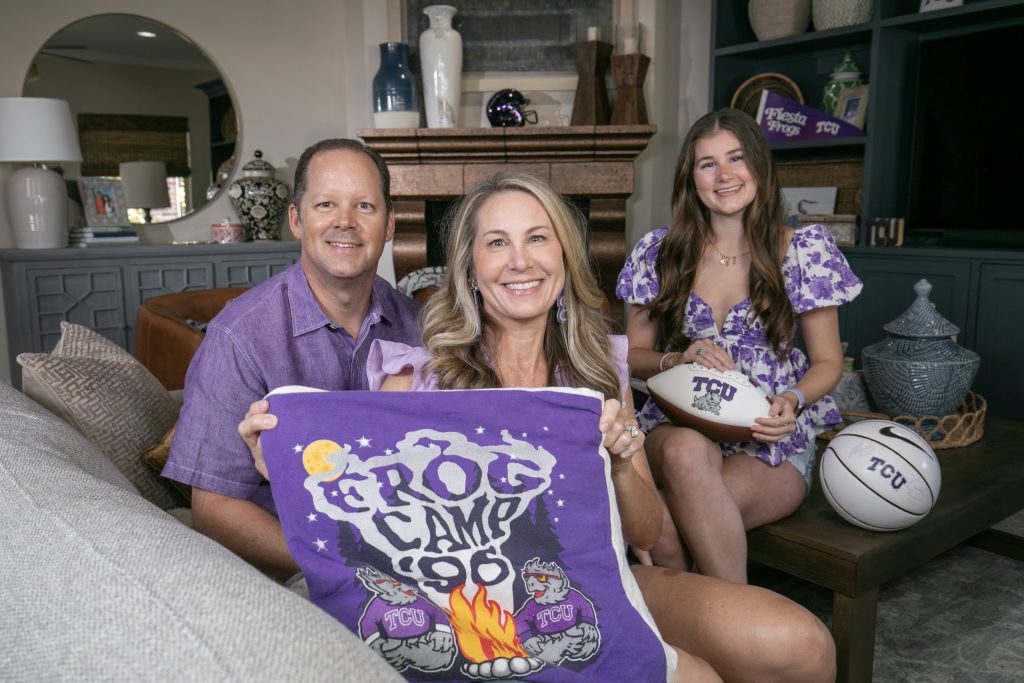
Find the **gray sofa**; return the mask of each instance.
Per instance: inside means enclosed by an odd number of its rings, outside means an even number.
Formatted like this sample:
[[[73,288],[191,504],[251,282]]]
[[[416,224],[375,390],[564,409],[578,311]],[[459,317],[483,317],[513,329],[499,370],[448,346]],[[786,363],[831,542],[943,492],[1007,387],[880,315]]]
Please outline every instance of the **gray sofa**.
[[[119,469],[79,432],[7,384],[0,382],[0,681],[374,681],[401,680],[393,670],[329,615],[266,577],[211,540],[205,538],[141,496]]]

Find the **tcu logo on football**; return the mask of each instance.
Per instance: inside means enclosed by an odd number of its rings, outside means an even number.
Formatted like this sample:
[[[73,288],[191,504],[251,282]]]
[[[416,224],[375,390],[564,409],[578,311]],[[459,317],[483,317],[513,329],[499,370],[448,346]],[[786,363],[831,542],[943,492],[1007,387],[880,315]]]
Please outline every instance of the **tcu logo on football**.
[[[720,414],[721,400],[731,401],[736,393],[736,387],[717,379],[697,376],[693,378],[695,396],[692,402],[693,407],[716,415]],[[706,392],[703,396],[699,394],[702,390]]]
[[[889,480],[893,489],[898,490],[907,483],[907,479],[892,465],[888,463],[883,459],[876,456],[870,457],[870,463],[867,468],[870,472],[877,472],[884,478]]]
[[[717,379],[697,376],[693,378],[694,388],[694,392],[697,393],[704,391],[708,394],[720,396],[722,400],[731,401],[736,392],[736,387]]]

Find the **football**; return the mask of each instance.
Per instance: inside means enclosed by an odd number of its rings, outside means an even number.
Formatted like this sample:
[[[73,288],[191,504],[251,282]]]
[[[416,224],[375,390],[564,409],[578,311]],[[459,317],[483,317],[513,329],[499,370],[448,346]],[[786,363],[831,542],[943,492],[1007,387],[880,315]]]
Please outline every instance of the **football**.
[[[715,442],[737,442],[749,440],[753,437],[750,428],[758,417],[768,417],[771,404],[766,394],[747,377],[736,371],[720,371],[695,363],[677,365],[648,379],[647,384],[648,392],[657,405],[673,424],[696,429]]]

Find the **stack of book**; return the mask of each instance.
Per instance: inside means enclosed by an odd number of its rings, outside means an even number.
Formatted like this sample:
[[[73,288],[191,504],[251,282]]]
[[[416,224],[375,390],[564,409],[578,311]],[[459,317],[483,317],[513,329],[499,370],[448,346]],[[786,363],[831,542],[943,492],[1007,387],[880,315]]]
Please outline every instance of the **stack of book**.
[[[118,227],[111,227],[95,228],[85,226],[73,228],[69,231],[69,247],[80,247],[115,244],[122,244],[139,243],[137,232],[128,228]]]

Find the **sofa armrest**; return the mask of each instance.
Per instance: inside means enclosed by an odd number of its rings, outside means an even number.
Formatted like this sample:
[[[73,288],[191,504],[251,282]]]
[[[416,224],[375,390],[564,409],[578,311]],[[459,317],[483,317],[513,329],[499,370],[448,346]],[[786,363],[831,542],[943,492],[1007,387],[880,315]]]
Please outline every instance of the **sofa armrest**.
[[[138,309],[135,328],[134,355],[168,390],[183,389],[185,375],[189,364],[203,338],[203,326],[213,318],[229,300],[245,292],[246,288],[221,288],[216,289],[189,291],[153,297],[144,302]]]

